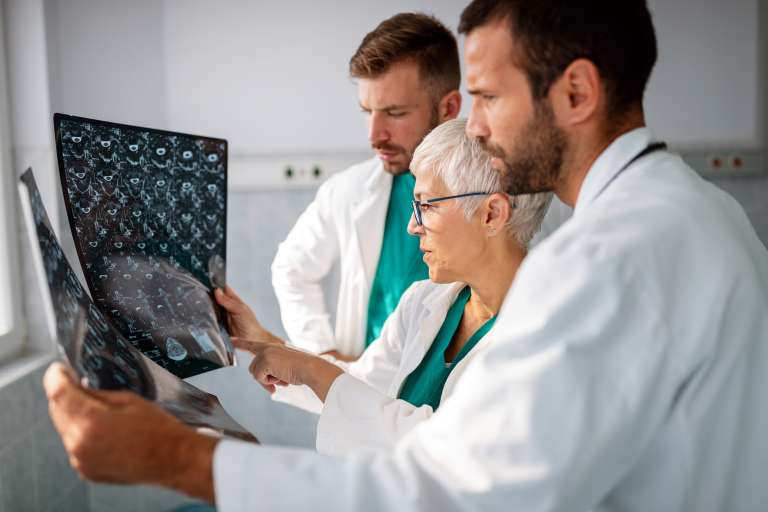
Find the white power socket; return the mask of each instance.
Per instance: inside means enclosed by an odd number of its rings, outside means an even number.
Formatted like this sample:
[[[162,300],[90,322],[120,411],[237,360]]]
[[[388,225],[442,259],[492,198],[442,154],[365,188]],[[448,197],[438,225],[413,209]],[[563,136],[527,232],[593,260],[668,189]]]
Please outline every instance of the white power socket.
[[[315,188],[330,176],[355,164],[371,158],[371,153],[341,153],[330,155],[289,155],[267,156],[230,156],[228,160],[228,187],[230,191],[251,190],[270,190]]]
[[[765,174],[768,170],[763,154],[760,150],[740,149],[724,149],[717,149],[685,150],[679,152],[689,165],[703,175],[720,177],[731,176],[749,176]]]

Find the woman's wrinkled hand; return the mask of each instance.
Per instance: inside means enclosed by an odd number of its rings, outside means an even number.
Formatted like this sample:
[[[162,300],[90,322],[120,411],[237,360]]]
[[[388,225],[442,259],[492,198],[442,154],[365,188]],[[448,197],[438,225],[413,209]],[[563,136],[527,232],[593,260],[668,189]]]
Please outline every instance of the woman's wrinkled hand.
[[[224,289],[220,288],[215,289],[214,294],[217,303],[223,307],[227,312],[230,331],[233,336],[250,340],[283,345],[283,340],[279,339],[263,327],[257,319],[250,307],[237,295],[231,287],[227,285]]]
[[[313,390],[320,400],[324,401],[331,384],[343,372],[341,368],[313,354],[292,348],[286,345],[252,340],[248,340],[236,337],[232,340],[236,347],[247,351],[253,354],[253,359],[249,367],[249,371],[258,382],[270,393],[275,393],[276,386],[297,385],[307,385]]]

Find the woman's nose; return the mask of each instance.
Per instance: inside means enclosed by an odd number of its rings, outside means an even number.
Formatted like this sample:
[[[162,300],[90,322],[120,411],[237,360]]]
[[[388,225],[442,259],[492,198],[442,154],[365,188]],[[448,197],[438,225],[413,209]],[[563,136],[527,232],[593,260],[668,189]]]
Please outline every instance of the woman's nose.
[[[408,233],[414,236],[420,236],[423,232],[423,226],[419,226],[415,219],[415,215],[413,212],[410,217],[408,222],[407,229]]]

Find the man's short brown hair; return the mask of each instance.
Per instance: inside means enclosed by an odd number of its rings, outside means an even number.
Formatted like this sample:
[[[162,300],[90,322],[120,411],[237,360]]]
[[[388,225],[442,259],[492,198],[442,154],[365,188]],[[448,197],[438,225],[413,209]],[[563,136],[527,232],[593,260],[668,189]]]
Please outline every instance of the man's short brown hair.
[[[515,62],[528,76],[534,99],[538,101],[546,97],[552,85],[573,61],[580,58],[590,59],[596,66],[606,87],[609,116],[619,116],[642,104],[644,92],[657,58],[657,45],[655,31],[646,0],[590,0],[586,2],[575,2],[571,0],[474,0],[462,12],[458,32],[467,35],[477,28],[499,20],[505,23],[515,41]]]
[[[458,49],[455,37],[442,23],[432,16],[420,13],[400,13],[382,22],[372,31],[367,34],[348,64],[352,78],[374,78],[386,72],[394,63],[409,60],[416,62],[419,68],[421,79],[431,94],[441,97],[451,91],[460,88],[460,69]]]

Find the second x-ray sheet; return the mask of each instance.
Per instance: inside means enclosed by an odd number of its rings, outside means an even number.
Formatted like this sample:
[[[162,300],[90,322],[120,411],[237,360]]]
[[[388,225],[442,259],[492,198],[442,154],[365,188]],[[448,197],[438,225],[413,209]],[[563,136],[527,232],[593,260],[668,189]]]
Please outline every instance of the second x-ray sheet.
[[[226,169],[227,146],[224,140],[142,128],[56,114],[54,119],[60,174],[71,230],[89,290],[98,308],[109,317],[121,334],[150,359],[182,378],[191,376],[234,363],[234,349],[226,331],[223,312],[213,299],[213,287],[225,285]]]
[[[87,379],[89,386],[98,389],[120,389],[129,390],[155,402],[185,423],[249,441],[258,441],[231,417],[222,407],[217,397],[183,381],[154,363],[138,351],[119,334],[90,299],[65,257],[50,224],[32,173],[29,169],[21,178],[20,191],[35,261],[43,284],[42,289],[49,326],[54,327],[51,334],[58,344],[62,357],[79,377]]]

